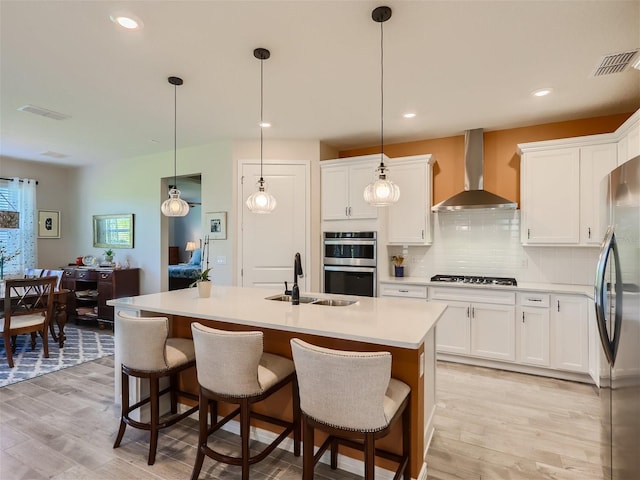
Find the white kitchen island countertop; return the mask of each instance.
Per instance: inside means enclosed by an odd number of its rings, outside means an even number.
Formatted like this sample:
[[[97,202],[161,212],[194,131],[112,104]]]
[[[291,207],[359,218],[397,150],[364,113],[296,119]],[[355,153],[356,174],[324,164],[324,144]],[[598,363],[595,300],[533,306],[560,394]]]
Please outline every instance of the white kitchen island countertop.
[[[199,298],[197,289],[193,288],[108,300],[109,305],[125,309],[199,318],[293,332],[297,332],[342,339],[405,348],[418,348],[446,309],[446,302],[407,302],[402,299],[361,297],[301,292],[301,297],[344,299],[355,300],[354,304],[346,306],[332,306],[305,304],[294,306],[287,302],[268,300],[264,298],[282,293],[278,290],[214,285],[210,298]]]

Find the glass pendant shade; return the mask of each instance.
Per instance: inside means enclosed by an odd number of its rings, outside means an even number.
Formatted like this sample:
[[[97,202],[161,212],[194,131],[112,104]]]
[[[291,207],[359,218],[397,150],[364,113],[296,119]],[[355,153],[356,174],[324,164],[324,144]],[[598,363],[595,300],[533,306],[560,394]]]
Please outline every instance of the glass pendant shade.
[[[189,206],[186,201],[180,198],[180,190],[173,188],[169,190],[169,198],[162,203],[161,207],[161,211],[163,215],[170,217],[181,217],[186,216],[189,212]]]
[[[363,196],[365,201],[370,205],[379,207],[388,206],[398,201],[400,197],[400,190],[398,186],[390,180],[386,179],[386,175],[383,170],[379,169],[379,174],[378,179],[366,186]]]
[[[246,201],[246,205],[252,213],[265,214],[271,213],[275,209],[277,202],[274,196],[265,191],[265,182],[261,180],[257,182],[258,190],[248,197]]]

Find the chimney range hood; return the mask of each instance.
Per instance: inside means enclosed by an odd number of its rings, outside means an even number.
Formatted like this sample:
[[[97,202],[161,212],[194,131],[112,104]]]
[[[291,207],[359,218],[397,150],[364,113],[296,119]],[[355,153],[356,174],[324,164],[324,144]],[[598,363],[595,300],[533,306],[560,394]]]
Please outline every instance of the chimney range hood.
[[[432,207],[432,212],[442,212],[463,210],[470,209],[513,209],[517,208],[517,203],[511,201],[487,191],[483,189],[483,165],[484,161],[483,142],[483,129],[474,129],[465,131],[465,190]]]

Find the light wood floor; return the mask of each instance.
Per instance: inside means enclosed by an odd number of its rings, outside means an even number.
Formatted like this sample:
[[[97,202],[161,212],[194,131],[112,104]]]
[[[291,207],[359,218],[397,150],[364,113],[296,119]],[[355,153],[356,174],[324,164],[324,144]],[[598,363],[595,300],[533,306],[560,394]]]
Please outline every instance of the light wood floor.
[[[429,480],[474,479],[513,479],[602,480],[599,458],[599,400],[592,386],[455,364],[439,363],[437,376],[438,398],[435,435],[428,456]],[[198,424],[192,419],[161,432],[156,465],[147,466],[148,433],[128,427],[120,449],[111,449],[118,423],[118,411],[113,404],[113,357],[108,357],[0,389],[0,479],[186,479],[190,477],[194,459]],[[252,468],[252,480],[301,479],[301,460],[289,453],[277,450],[275,454]],[[206,458],[201,478],[233,480],[239,478],[239,467],[223,467]],[[318,467],[316,477],[321,480],[351,480],[362,477],[345,472],[335,472],[323,465]]]

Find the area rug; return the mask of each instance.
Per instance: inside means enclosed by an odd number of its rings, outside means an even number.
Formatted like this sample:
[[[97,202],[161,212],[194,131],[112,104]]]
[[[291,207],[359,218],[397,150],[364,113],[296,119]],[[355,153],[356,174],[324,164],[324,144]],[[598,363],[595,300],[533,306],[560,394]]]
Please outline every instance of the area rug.
[[[66,340],[62,349],[49,336],[49,358],[45,358],[40,337],[38,340],[35,350],[31,350],[29,334],[18,336],[18,343],[14,358],[14,368],[8,368],[4,346],[0,340],[0,387],[15,383],[110,355],[114,354],[114,341],[113,334],[89,329],[79,328],[68,324],[65,328]]]

